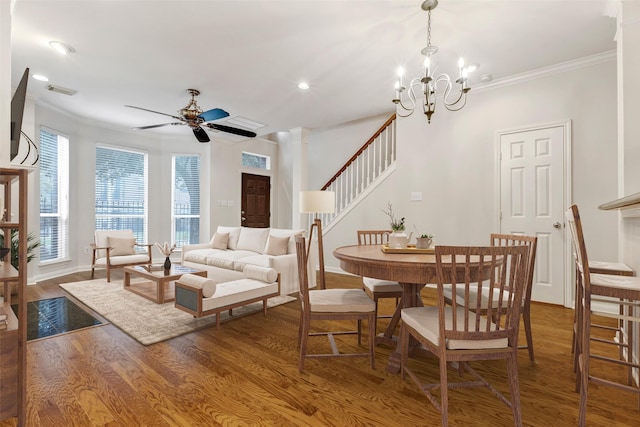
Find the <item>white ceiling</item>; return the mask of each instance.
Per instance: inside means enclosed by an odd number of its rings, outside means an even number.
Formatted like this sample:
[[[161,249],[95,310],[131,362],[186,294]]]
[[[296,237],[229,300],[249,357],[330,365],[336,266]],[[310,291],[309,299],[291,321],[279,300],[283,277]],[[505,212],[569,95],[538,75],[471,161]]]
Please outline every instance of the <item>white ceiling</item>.
[[[220,107],[229,113],[269,125],[257,131],[261,135],[298,127],[319,128],[391,111],[396,66],[404,63],[410,77],[419,74],[420,51],[426,44],[427,13],[420,9],[421,0],[406,1],[358,0],[297,0],[261,1],[229,0],[173,1],[16,0],[12,23],[12,88],[16,87],[25,67],[49,77],[49,83],[79,91],[72,97],[46,90],[47,84],[30,78],[28,92],[40,102],[88,120],[129,127],[171,122],[171,118],[123,107],[126,103],[170,114],[187,105],[187,87],[202,91],[197,103],[205,110]],[[439,71],[455,73],[455,65],[460,54],[481,66],[471,77],[471,88],[479,86],[479,76],[488,72],[494,80],[614,49],[615,20],[604,15],[607,0],[442,0],[432,14],[432,44],[439,46]],[[58,40],[73,46],[77,52],[63,57],[48,46],[49,40]],[[175,133],[189,131],[182,127],[167,127],[139,132]],[[311,89],[302,93],[296,86],[301,79],[309,82]],[[468,103],[474,102],[472,89]]]

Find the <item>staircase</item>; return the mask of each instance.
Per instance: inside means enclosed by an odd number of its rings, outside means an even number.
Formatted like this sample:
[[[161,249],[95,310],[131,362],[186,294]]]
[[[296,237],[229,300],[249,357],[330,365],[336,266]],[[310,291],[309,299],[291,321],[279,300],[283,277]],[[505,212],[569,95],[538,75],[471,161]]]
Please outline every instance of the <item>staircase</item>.
[[[369,139],[320,190],[335,191],[336,197],[336,212],[331,214],[319,214],[325,231],[329,230],[336,221],[350,210],[369,193],[395,169],[396,153],[396,115],[394,114]]]

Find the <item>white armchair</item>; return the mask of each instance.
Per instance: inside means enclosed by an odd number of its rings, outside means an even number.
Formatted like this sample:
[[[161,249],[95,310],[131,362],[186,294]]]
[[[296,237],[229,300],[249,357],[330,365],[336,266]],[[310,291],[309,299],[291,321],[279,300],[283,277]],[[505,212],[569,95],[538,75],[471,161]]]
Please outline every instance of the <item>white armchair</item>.
[[[96,268],[105,268],[107,273],[107,282],[110,282],[110,273],[112,268],[121,268],[127,266],[151,263],[151,244],[139,244],[137,243],[132,230],[95,230],[95,242],[91,244],[92,250],[92,272],[91,277],[94,278],[94,272]],[[138,251],[136,247],[147,249]]]

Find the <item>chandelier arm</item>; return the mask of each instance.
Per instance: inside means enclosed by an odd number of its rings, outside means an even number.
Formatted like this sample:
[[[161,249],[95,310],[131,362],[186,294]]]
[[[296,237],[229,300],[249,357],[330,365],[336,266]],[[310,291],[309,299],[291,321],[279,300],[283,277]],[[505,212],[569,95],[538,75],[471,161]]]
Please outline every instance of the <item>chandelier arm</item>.
[[[405,115],[398,113],[398,109],[396,109],[398,114],[402,117],[407,117],[412,114],[415,109],[417,105],[417,98],[415,92],[415,86],[420,84],[420,79],[414,77],[406,89],[407,94],[404,100],[401,92],[397,104],[404,110],[410,112]],[[406,103],[408,100],[409,104]]]
[[[445,102],[445,108],[450,111],[458,111],[462,109],[466,104],[467,98],[466,93],[463,92],[463,95],[461,96],[462,102],[460,106],[456,108],[451,108],[458,104],[458,102],[454,103],[456,104],[448,105]]]

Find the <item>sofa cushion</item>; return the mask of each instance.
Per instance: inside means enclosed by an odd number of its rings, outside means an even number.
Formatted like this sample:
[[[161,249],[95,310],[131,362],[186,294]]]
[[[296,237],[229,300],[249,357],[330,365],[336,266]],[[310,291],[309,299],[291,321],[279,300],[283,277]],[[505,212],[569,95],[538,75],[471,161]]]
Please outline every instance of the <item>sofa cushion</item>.
[[[228,248],[233,250],[237,249],[237,245],[238,241],[240,235],[241,227],[234,227],[218,226],[216,233],[229,233]],[[211,242],[213,244],[213,238]]]
[[[215,249],[196,249],[186,252],[184,255],[184,261],[189,261],[197,263],[206,264],[206,258],[209,257],[214,256],[219,253],[224,252],[223,250]]]
[[[261,255],[253,254],[255,255],[239,258],[234,261],[234,269],[241,272],[245,270],[245,266],[249,265],[253,265],[262,267],[267,268],[272,268],[272,257],[268,255]]]
[[[285,255],[287,254],[290,237],[278,237],[271,235],[269,236],[265,250],[264,254],[274,256]]]
[[[261,254],[264,250],[269,232],[269,228],[254,228],[242,227],[237,245],[237,249],[253,251]]]
[[[213,256],[215,257],[207,257],[205,260],[206,265],[232,270],[234,269],[234,262],[233,260],[223,259]]]
[[[139,264],[147,262],[148,263],[152,263],[147,253],[139,253],[141,254],[117,256],[109,258],[110,264],[113,266],[138,263]],[[107,260],[106,256],[101,258],[97,258],[95,262],[95,266],[98,267],[107,266]]]
[[[109,236],[107,239],[109,247],[111,247],[110,256],[114,256],[133,255],[136,253],[134,247],[136,243],[136,238],[124,238]]]
[[[267,284],[261,281],[252,279],[242,279],[234,281],[218,283],[215,292],[212,297],[202,299],[202,305],[203,311],[211,310],[219,307],[223,307],[229,305],[271,294],[276,293],[278,289],[277,283]]]
[[[212,247],[215,249],[227,249],[229,240],[229,233],[220,233],[216,232],[213,237],[212,240]]]
[[[305,235],[305,230],[301,229],[281,229],[271,228],[269,236],[282,237],[288,237],[290,238],[288,243],[287,254],[296,254],[295,243],[295,239],[290,237],[301,234]]]

